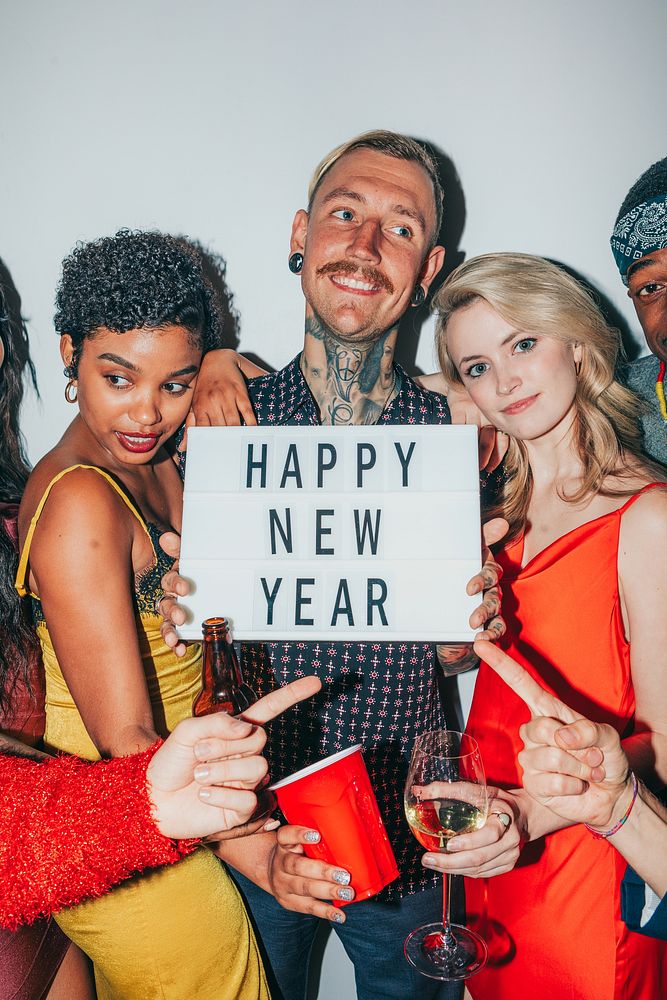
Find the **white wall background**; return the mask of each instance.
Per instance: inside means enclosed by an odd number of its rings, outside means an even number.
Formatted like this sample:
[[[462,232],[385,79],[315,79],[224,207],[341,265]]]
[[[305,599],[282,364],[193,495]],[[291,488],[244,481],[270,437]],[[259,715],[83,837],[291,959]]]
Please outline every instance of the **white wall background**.
[[[111,233],[123,225],[191,234],[226,256],[229,282],[241,314],[241,346],[279,367],[300,347],[303,305],[298,283],[286,269],[289,229],[294,209],[303,206],[309,171],[333,145],[363,130],[383,126],[430,140],[453,160],[465,195],[466,219],[460,247],[468,256],[487,250],[517,249],[556,257],[583,273],[617,306],[634,332],[637,327],[606,243],[620,202],[637,175],[666,152],[665,122],[667,7],[663,0],[504,0],[411,0],[339,0],[335,3],[203,0],[116,0],[112,4],[91,0],[5,0],[0,7],[0,253],[20,293],[29,326],[43,402],[29,397],[22,420],[33,462],[57,440],[73,413],[62,398],[64,383],[51,321],[60,261],[76,242]],[[343,998],[355,995],[349,972],[330,949],[325,959],[320,996]],[[425,371],[434,365],[429,326],[422,329],[416,360]]]

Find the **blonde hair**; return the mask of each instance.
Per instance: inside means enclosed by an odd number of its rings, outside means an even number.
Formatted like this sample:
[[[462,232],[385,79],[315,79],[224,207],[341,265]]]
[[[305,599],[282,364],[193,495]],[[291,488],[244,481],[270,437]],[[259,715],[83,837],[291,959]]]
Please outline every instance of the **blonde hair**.
[[[443,204],[443,192],[439,177],[435,159],[427,149],[408,136],[386,130],[373,130],[361,134],[339,145],[326,155],[316,168],[310,180],[308,191],[308,211],[310,212],[315,195],[326,174],[344,155],[360,149],[370,149],[395,158],[418,163],[427,173],[432,183],[436,216],[435,230],[432,235],[431,246],[435,245],[442,224]]]
[[[486,301],[505,321],[522,331],[533,331],[582,348],[574,402],[575,410],[574,440],[583,468],[582,484],[572,493],[562,498],[577,503],[592,494],[625,493],[605,487],[605,480],[612,474],[629,474],[642,455],[642,438],[639,421],[642,405],[639,397],[615,380],[615,369],[621,347],[619,332],[609,327],[591,295],[579,282],[557,266],[542,258],[519,253],[497,253],[478,256],[462,264],[451,274],[433,300],[437,312],[436,343],[441,367],[449,383],[463,383],[448,351],[447,324],[454,313],[478,300]],[[532,476],[524,443],[512,438],[504,464],[506,475],[502,498],[493,513],[500,513],[510,521],[510,536],[516,534],[524,525],[532,490]]]

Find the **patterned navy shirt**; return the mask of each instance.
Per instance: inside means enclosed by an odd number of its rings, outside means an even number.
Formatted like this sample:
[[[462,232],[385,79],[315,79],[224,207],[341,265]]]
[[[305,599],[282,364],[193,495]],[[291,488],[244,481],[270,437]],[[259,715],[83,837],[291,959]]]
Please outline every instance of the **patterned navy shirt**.
[[[419,860],[424,851],[411,834],[403,811],[403,791],[413,743],[422,732],[446,725],[437,686],[439,668],[432,643],[277,642],[257,645],[241,644],[244,678],[260,696],[299,677],[316,673],[324,685],[318,696],[291,709],[270,725],[266,751],[273,781],[358,742],[363,745],[365,759],[401,875],[381,895],[385,899],[409,894],[439,881],[439,876],[424,869]],[[281,371],[252,380],[248,388],[259,424],[290,425],[320,425],[319,411],[300,369],[300,355]],[[420,388],[402,369],[396,368],[398,392],[377,423],[398,424],[449,424],[451,420],[446,398]]]

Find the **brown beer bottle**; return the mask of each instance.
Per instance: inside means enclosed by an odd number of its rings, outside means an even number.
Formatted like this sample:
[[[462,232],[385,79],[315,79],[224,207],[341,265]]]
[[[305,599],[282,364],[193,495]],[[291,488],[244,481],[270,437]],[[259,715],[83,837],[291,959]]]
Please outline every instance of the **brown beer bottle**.
[[[239,715],[257,700],[255,693],[244,681],[230,634],[227,619],[222,617],[213,617],[205,620],[202,625],[203,643],[202,690],[193,703],[193,716],[201,716],[220,711],[224,711],[233,716]]]

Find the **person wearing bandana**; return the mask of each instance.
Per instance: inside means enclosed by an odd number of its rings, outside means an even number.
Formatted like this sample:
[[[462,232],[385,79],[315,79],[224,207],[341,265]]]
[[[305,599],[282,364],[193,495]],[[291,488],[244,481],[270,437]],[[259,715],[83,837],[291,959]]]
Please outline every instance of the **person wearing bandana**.
[[[667,360],[667,156],[648,168],[630,189],[619,211],[611,239],[611,248],[622,278],[633,303],[651,353],[628,365],[627,385],[646,401],[647,407],[642,419],[646,452],[660,463],[667,464],[667,407],[665,395],[665,372]]]

